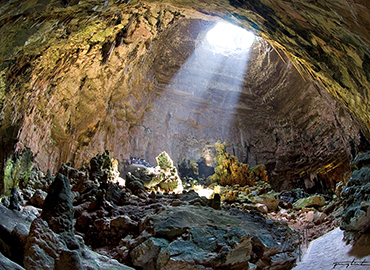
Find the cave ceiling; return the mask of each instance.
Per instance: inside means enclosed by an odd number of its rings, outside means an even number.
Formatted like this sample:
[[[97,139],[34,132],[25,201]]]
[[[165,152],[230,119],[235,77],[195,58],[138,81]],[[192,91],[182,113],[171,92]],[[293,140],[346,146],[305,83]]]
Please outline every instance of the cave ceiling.
[[[320,174],[324,177],[344,176],[349,169],[348,163],[361,140],[360,133],[369,138],[369,109],[370,61],[369,4],[365,1],[284,1],[280,0],[224,1],[82,1],[13,1],[0,3],[0,80],[2,161],[15,149],[30,147],[35,154],[35,159],[42,169],[55,171],[63,162],[69,161],[76,166],[107,149],[120,161],[133,156],[141,156],[153,162],[156,155],[166,149],[177,162],[183,158],[196,159],[204,156],[211,165],[214,141],[220,140],[227,142],[229,151],[242,161],[254,165],[260,163],[267,164],[272,177],[288,187],[289,181]],[[205,37],[220,18],[253,31],[258,37],[247,54],[222,55],[209,49]],[[236,75],[236,66],[246,65],[245,70]]]

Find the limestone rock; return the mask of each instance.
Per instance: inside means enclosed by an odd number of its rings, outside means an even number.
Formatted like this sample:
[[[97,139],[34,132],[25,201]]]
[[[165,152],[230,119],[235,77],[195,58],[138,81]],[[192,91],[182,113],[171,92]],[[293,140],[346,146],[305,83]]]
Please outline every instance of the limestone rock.
[[[139,225],[138,224],[138,223],[134,221],[130,218],[126,216],[119,216],[112,219],[111,218],[110,225],[112,227],[114,227],[119,229],[132,230]]]
[[[255,209],[260,212],[265,214],[269,212],[269,210],[267,206],[263,204],[259,203],[255,204]]]
[[[249,234],[240,238],[240,241],[234,249],[227,254],[226,259],[225,265],[233,265],[235,268],[236,264],[238,268],[243,267],[247,268],[249,263],[247,261],[251,260],[250,259],[250,255],[252,251],[252,245]]]
[[[298,209],[301,209],[305,207],[320,207],[324,206],[325,202],[325,198],[321,196],[317,195],[314,195],[309,197],[300,199],[294,203],[294,207]]]
[[[351,162],[351,166],[353,171],[358,170],[359,170],[363,167],[369,167],[370,165],[370,152],[364,152],[366,153],[361,153],[357,155],[353,161]]]
[[[47,192],[43,191],[39,189],[37,189],[34,193],[30,200],[31,204],[36,207],[41,208],[42,208],[43,205],[46,197],[47,196]]]
[[[161,269],[168,261],[170,257],[170,253],[168,249],[169,242],[164,239],[151,237],[147,240],[133,249],[130,255],[135,266],[143,267],[144,270],[151,269]]]
[[[169,5],[156,1],[127,5],[126,1],[102,3],[96,0],[87,5],[72,5],[59,14],[58,32],[53,28],[55,16],[49,13],[59,3],[49,2],[42,7],[33,7],[32,0],[27,7],[38,12],[29,12],[20,2],[2,3],[8,7],[1,10],[4,21],[0,31],[8,38],[2,40],[0,55],[3,64],[0,71],[2,110],[0,137],[6,151],[2,151],[0,160],[6,160],[13,149],[28,146],[37,154],[35,158],[42,168],[54,168],[52,174],[64,162],[69,161],[77,166],[87,162],[98,151],[111,150],[112,155],[122,160],[128,158],[128,153],[144,156],[146,160],[152,160],[165,146],[176,162],[186,158],[205,158],[210,166],[214,156],[209,149],[219,137],[228,143],[232,154],[247,164],[264,163],[274,171],[272,184],[281,180],[287,187],[308,169],[316,171],[333,162],[342,165],[334,169],[342,176],[349,168],[347,155],[359,142],[359,130],[366,129],[351,118],[349,111],[354,112],[364,123],[368,122],[366,102],[358,102],[363,94],[361,89],[368,89],[368,35],[360,25],[367,25],[367,7],[362,2],[351,5],[353,12],[331,0],[329,5],[332,12],[318,3],[286,2],[241,2],[235,1],[214,5],[215,1],[180,3],[169,0]],[[230,72],[236,67],[245,66],[246,60],[239,54],[232,54],[225,57],[212,51],[205,37],[214,24],[215,16],[234,14],[239,17],[241,26],[254,28],[255,32],[272,43],[277,52],[265,41],[255,42],[248,55],[248,71]],[[13,24],[14,17],[25,15],[27,19]],[[305,76],[311,77],[319,83],[303,79],[296,68]],[[78,15],[76,20],[69,20],[70,12]],[[99,17],[101,10],[108,11],[104,18]],[[24,31],[34,25],[39,25],[30,32]],[[191,57],[197,64],[185,63]],[[222,71],[215,56],[222,60]],[[245,79],[231,79],[241,75]],[[25,114],[25,108],[34,108]],[[251,13],[247,20],[244,12]],[[177,76],[186,73],[185,79]],[[344,25],[337,19],[343,17]],[[71,101],[70,96],[79,97]]]
[[[136,195],[140,193],[140,191],[145,191],[145,188],[143,182],[140,178],[138,178],[133,174],[128,174],[126,177],[126,187],[130,189],[133,193],[134,194]]]
[[[24,270],[26,269],[17,264],[6,257],[0,252],[0,261],[1,269],[4,270]]]
[[[78,251],[74,250],[65,249],[61,249],[58,255],[59,255],[57,259],[56,257],[54,269],[57,270],[66,270],[70,269],[83,270],[84,268],[81,260],[81,256]]]
[[[316,211],[310,211],[306,213],[306,219],[308,222],[312,222],[316,224],[317,225],[323,223],[324,219],[326,218],[326,214],[322,212]]]
[[[266,170],[264,165],[259,165],[251,169],[250,169],[248,164],[244,164],[240,162],[235,156],[231,155],[226,152],[226,143],[220,143],[219,141],[215,143],[216,153],[215,162],[216,160],[215,174],[210,177],[212,181],[224,186],[228,185],[232,186],[236,185],[243,186],[241,187],[248,185],[253,186],[260,180],[267,181],[268,179]]]
[[[26,245],[23,263],[26,269],[54,269],[55,261],[58,257],[58,251],[63,249],[63,245],[56,234],[51,230],[46,222],[40,218],[36,218],[32,223]]]
[[[80,269],[129,270],[133,270],[133,268],[123,265],[112,259],[93,252],[86,247],[81,239],[79,239],[79,249],[71,250],[67,248],[64,239],[50,229],[48,223],[40,218],[38,218],[33,221],[30,229],[30,233],[27,239],[26,250],[23,263],[26,269]]]
[[[253,203],[266,205],[265,206],[268,208],[269,211],[276,211],[278,206],[280,202],[280,199],[278,195],[272,192],[268,192],[270,193],[265,193],[261,195],[257,196],[253,198]]]
[[[105,193],[105,199],[110,202],[115,204],[116,205],[122,205],[126,203],[128,199],[128,197],[124,190],[123,191],[122,187],[117,184],[113,184],[113,182],[109,182]]]
[[[0,239],[1,243],[0,248],[0,253],[9,258],[16,263],[23,266],[23,256],[25,248],[26,239],[28,235],[32,220],[33,220],[37,217],[31,212],[27,211],[13,211],[8,209],[0,204]]]
[[[221,208],[221,198],[220,194],[216,193],[209,203],[212,208],[216,210],[220,210]]]
[[[294,190],[286,191],[282,191],[280,195],[280,198],[283,203],[294,203],[298,200],[304,198],[309,197],[309,195],[301,189],[292,189]]]
[[[45,199],[41,216],[45,221],[47,221],[50,227],[54,232],[62,235],[69,249],[78,249],[78,244],[74,237],[74,229],[73,225],[74,209],[72,204],[71,191],[69,181],[64,175],[58,174],[49,189],[47,197]]]
[[[169,155],[165,152],[163,152],[156,157],[158,166],[154,168],[149,168],[139,169],[134,172],[126,174],[126,186],[132,190],[136,194],[139,190],[144,191],[146,186],[146,188],[159,188],[167,192],[172,191],[178,192],[183,191],[182,182],[178,174],[177,169],[173,164],[173,162]]]
[[[93,181],[89,179],[89,175],[87,171],[84,171],[78,170],[66,164],[62,164],[61,168],[59,169],[59,173],[65,176],[69,179],[71,187],[71,190],[74,191],[83,192],[86,187],[94,184],[94,181]]]
[[[7,159],[4,165],[4,169],[0,170],[5,174],[0,183],[0,194],[10,195],[13,188],[17,188],[22,187],[27,185],[30,175],[34,158],[33,154],[30,148],[27,147],[22,150],[18,150]]]
[[[370,227],[370,203],[369,199],[370,189],[370,167],[362,167],[362,168],[353,172],[350,179],[347,184],[342,190],[341,195],[343,202],[344,211],[340,225],[341,229],[345,231],[345,239],[349,242],[356,243],[361,237],[366,238],[367,232]],[[356,160],[364,160],[364,154],[361,156]]]
[[[269,258],[281,252],[278,244],[274,242],[283,235],[290,237],[286,227],[282,227],[264,219],[261,215],[252,211],[248,214],[235,210],[226,211],[188,205],[184,206],[170,207],[166,210],[158,214],[151,216],[151,221],[146,230],[153,230],[155,237],[163,238],[170,242],[168,248],[170,255],[170,259],[166,267],[177,265],[173,262],[184,263],[195,269],[202,266],[210,266],[214,268],[221,267],[225,268],[233,266],[236,269],[247,269],[252,250],[260,250],[260,256]],[[250,237],[256,237],[259,239],[258,246],[256,241],[254,247]],[[257,247],[262,245],[266,248],[263,249]],[[292,263],[292,257],[288,260]],[[294,253],[294,248],[290,250]]]
[[[11,189],[11,193],[9,199],[9,209],[12,210],[17,210],[19,211],[20,209],[18,195],[18,189],[15,187]]]
[[[90,176],[93,180],[101,182],[105,182],[109,180],[114,180],[119,175],[118,168],[118,163],[115,159],[111,157],[109,151],[105,150],[103,154],[98,154],[90,160]]]

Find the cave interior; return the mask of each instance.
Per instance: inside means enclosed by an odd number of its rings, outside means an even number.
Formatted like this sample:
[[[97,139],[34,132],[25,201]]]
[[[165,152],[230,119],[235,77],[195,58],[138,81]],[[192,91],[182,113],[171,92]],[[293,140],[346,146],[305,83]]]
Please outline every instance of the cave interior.
[[[190,269],[291,269],[296,264],[302,241],[310,241],[339,226],[344,232],[344,239],[355,246],[370,240],[370,157],[367,153],[370,149],[370,17],[370,5],[364,0],[317,1],[251,0],[194,1],[182,0],[105,0],[14,0],[0,2],[0,154],[1,172],[0,177],[1,213],[10,220],[20,218],[12,215],[15,210],[28,217],[25,232],[14,226],[2,224],[3,237],[0,252],[5,256],[4,265],[37,269],[43,265],[48,269],[84,269],[88,263],[105,261],[99,255],[118,262],[105,265],[106,269],[168,269],[183,267]],[[245,228],[251,222],[261,222],[261,236],[251,231],[240,233],[234,243],[225,242],[212,249],[203,248],[211,243],[198,239],[202,233],[216,237],[216,227],[187,224],[189,218],[200,224],[210,222],[211,218],[195,206],[225,211],[225,215],[244,215],[241,223],[228,219],[214,221],[218,227]],[[291,240],[289,248],[271,252],[276,240],[266,240],[271,234],[266,220],[285,222],[286,228],[277,237]],[[43,230],[60,238],[53,247],[37,243],[37,233]],[[35,244],[47,255],[38,260]],[[22,242],[17,250],[9,239]],[[190,257],[185,247],[198,256]],[[285,254],[284,260],[271,257]],[[237,252],[247,253],[241,260]]]

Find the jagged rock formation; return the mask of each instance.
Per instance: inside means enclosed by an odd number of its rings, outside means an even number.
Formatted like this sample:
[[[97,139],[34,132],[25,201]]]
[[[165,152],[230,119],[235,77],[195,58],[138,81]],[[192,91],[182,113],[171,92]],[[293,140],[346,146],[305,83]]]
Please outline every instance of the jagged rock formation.
[[[41,217],[37,218],[32,221],[24,248],[24,252],[23,265],[27,269],[115,269],[128,270],[132,268],[120,264],[116,261],[100,255],[90,250],[85,246],[82,238],[75,237],[73,220],[75,211],[72,202],[71,189],[68,178],[62,174],[58,174],[55,178],[50,187],[49,192],[44,202]]]
[[[172,269],[180,267],[188,269],[257,269],[291,269],[297,259],[300,240],[299,234],[290,228],[283,222],[266,219],[266,216],[285,219],[292,224],[311,226],[318,225],[328,227],[334,218],[331,213],[334,207],[323,200],[308,199],[303,208],[296,212],[291,203],[297,203],[300,198],[309,196],[300,189],[280,194],[273,192],[267,182],[259,181],[256,186],[235,188],[225,187],[211,199],[199,196],[193,189],[179,194],[147,192],[143,186],[142,192],[136,195],[130,188],[122,186],[114,178],[104,177],[115,172],[110,155],[105,151],[104,154],[95,156],[89,164],[95,168],[84,167],[80,170],[64,163],[56,177],[32,173],[29,182],[38,187],[46,186],[48,193],[42,205],[42,210],[29,205],[39,206],[38,201],[33,200],[35,194],[42,194],[41,189],[31,190],[27,187],[20,187],[19,193],[26,199],[20,201],[21,212],[15,210],[11,211],[0,204],[0,214],[6,218],[0,220],[0,252],[15,263],[0,257],[7,269],[51,269],[134,269],[124,265],[127,265],[142,269]],[[164,168],[173,168],[166,155],[162,155],[158,163]],[[228,203],[224,195],[230,192],[236,198]],[[279,204],[282,200],[288,204]],[[40,172],[34,167],[33,172]]]
[[[230,145],[231,152],[243,162],[252,165],[265,163],[276,187],[304,186],[311,188],[318,182],[327,182],[321,189],[335,188],[335,181],[349,171],[348,161],[360,140],[360,131],[368,138],[368,121],[369,58],[368,4],[363,1],[337,3],[337,1],[292,1],[288,3],[278,0],[266,2],[256,1],[228,1],[216,2],[209,0],[195,3],[190,1],[133,1],[128,3],[113,1],[53,1],[29,5],[23,1],[1,2],[1,31],[4,37],[0,42],[1,141],[2,145],[0,160],[5,160],[13,150],[29,146],[35,154],[35,159],[43,170],[57,168],[64,162],[69,161],[76,166],[108,148],[116,159],[123,160],[131,155],[142,156],[152,162],[158,153],[165,150],[177,161],[184,158],[197,159],[203,156],[210,163],[209,146],[219,139]],[[249,54],[248,69],[243,80],[237,79],[228,65],[237,66],[246,59],[237,54],[226,59],[219,55],[223,68],[217,68],[204,39],[214,20],[220,17],[251,28],[276,48],[277,53],[263,40],[254,44]],[[183,70],[190,75],[184,79],[175,75]],[[217,71],[208,72],[198,63],[202,63]],[[207,82],[205,78],[216,74],[217,78]],[[188,63],[195,58],[198,65]],[[295,66],[306,79],[302,79]],[[242,84],[242,91],[236,88]]]
[[[370,153],[369,152],[358,155],[352,163],[352,167],[355,168],[346,186],[342,189],[341,196],[343,200],[343,205],[345,208],[340,226],[345,232],[345,238],[349,244],[360,245],[367,242],[370,237],[369,231],[370,227],[370,170],[369,166],[370,162]]]
[[[25,251],[25,247],[28,234],[30,229],[31,223],[36,217],[35,213],[32,211],[27,211],[20,212],[16,211],[12,211],[0,204],[0,208],[1,218],[0,224],[1,240],[0,253],[5,256],[19,266],[23,264],[23,256]],[[11,265],[11,263],[7,263],[3,265]],[[8,269],[13,269],[11,268],[5,268]],[[13,266],[15,270],[16,267]]]

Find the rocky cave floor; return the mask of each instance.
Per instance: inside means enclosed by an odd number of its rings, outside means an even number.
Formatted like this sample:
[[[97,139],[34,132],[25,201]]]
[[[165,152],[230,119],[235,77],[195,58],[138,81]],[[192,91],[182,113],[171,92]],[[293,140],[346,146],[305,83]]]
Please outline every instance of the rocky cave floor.
[[[292,269],[304,248],[311,241],[340,226],[347,231],[346,238],[349,242],[361,239],[368,232],[369,216],[369,154],[361,155],[354,164],[355,170],[350,181],[337,187],[336,195],[308,194],[300,189],[275,193],[267,182],[259,181],[253,186],[227,186],[211,185],[207,190],[193,184],[198,181],[189,177],[183,184],[187,188],[180,193],[155,191],[156,187],[150,189],[142,186],[145,181],[132,182],[123,186],[122,181],[109,156],[105,153],[92,159],[89,167],[76,169],[64,163],[56,176],[45,174],[35,167],[31,170],[27,184],[20,183],[19,189],[13,188],[9,197],[3,197],[0,205],[1,261],[5,269],[82,269]],[[204,190],[213,191],[211,199],[199,195]]]

